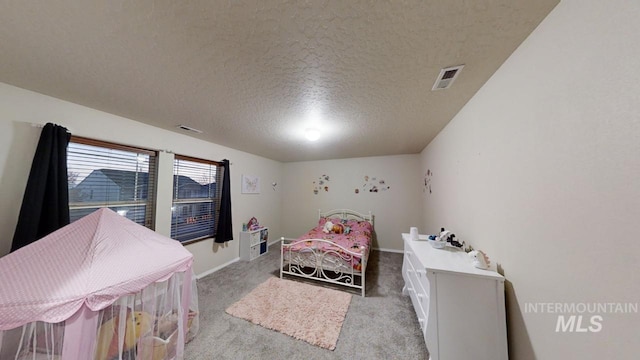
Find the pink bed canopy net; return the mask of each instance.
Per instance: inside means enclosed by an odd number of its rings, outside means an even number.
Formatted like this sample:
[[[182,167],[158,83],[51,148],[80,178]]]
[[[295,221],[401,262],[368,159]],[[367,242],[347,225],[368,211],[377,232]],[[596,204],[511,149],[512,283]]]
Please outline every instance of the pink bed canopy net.
[[[184,344],[197,334],[198,327],[197,291],[192,270],[193,255],[178,242],[139,225],[105,208],[97,211],[51,234],[0,259],[0,359],[22,360],[31,359],[71,360],[86,359],[110,360],[115,359],[160,360],[184,358]]]

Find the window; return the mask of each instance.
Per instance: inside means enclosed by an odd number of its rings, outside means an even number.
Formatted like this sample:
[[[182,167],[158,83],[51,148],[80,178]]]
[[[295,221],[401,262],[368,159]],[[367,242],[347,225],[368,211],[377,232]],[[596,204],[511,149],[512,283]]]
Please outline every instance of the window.
[[[156,179],[156,155],[154,151],[72,136],[67,155],[70,218],[72,222],[102,207],[107,207],[135,222],[152,229],[154,228],[155,187]]]
[[[220,204],[222,177],[224,168],[220,162],[211,161],[176,155],[174,162],[173,198],[172,211],[171,237],[183,243],[189,243],[215,236]]]

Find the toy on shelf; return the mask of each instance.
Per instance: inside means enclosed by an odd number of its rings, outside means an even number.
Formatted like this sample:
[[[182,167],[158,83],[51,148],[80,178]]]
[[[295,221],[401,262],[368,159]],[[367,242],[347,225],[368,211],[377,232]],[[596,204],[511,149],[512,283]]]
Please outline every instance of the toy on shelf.
[[[261,226],[259,224],[259,223],[255,217],[252,217],[247,224],[247,229],[250,231],[256,230],[261,228]]]

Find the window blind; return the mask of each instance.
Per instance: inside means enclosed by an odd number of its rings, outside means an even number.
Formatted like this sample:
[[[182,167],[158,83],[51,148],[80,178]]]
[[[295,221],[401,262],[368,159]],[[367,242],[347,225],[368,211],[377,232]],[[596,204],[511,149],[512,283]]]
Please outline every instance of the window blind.
[[[70,218],[72,222],[102,207],[107,207],[137,223],[152,229],[154,228],[154,219],[156,176],[156,165],[157,153],[153,151],[80,137],[72,136],[67,156]]]
[[[218,162],[194,158],[176,154],[174,162],[173,197],[172,212],[171,237],[183,243],[188,243],[208,238],[214,237],[219,215],[223,166]]]

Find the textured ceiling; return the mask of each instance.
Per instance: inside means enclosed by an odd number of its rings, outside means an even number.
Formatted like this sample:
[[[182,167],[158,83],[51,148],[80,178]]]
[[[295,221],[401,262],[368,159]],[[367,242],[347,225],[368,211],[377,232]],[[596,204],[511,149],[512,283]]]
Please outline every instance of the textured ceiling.
[[[256,0],[238,1],[64,0],[60,1],[0,0],[0,81],[177,132],[176,125],[183,124],[205,131],[192,136],[280,161],[294,161],[419,153],[553,8],[560,0],[498,0],[314,1]],[[466,64],[450,90],[430,91],[442,67]],[[304,139],[303,131],[313,125],[322,131],[322,139],[311,144]]]

